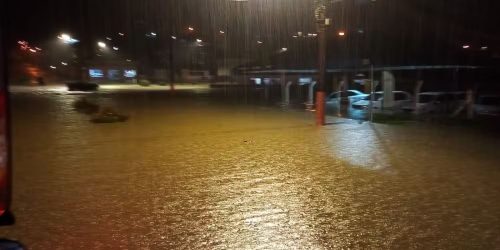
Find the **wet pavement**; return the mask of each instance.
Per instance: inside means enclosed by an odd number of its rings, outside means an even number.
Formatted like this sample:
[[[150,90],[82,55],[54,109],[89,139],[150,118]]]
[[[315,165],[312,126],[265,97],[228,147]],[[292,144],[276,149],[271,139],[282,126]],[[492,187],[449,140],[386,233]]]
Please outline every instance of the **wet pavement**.
[[[75,111],[72,104],[84,94],[72,94],[62,91],[26,91],[13,94],[14,206],[17,222],[15,226],[0,229],[1,236],[20,240],[33,249],[368,249],[500,249],[500,163],[498,138],[455,127],[437,127],[418,124],[392,125],[374,125],[330,117],[328,127],[315,128],[312,113],[281,110],[277,108],[226,102],[206,90],[181,90],[175,95],[160,91],[115,92],[110,90],[88,95],[89,99],[129,115],[131,119],[125,123],[97,124],[89,122],[89,116]]]

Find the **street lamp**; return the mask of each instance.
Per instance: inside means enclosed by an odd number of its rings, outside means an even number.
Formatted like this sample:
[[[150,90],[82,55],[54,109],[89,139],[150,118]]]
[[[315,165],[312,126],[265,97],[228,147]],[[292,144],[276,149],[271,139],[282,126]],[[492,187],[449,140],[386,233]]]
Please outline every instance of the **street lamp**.
[[[106,48],[107,47],[106,43],[102,42],[99,42],[97,43],[98,47],[102,48]]]
[[[62,40],[63,43],[68,44],[74,44],[80,42],[76,39],[72,38],[69,34],[63,33],[57,37],[58,39]]]

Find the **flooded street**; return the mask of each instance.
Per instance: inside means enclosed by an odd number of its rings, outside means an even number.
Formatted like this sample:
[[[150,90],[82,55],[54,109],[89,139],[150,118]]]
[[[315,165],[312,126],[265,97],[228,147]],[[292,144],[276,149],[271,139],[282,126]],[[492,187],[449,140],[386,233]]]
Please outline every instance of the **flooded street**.
[[[13,116],[14,187],[13,210],[17,218],[17,225],[0,229],[1,236],[19,240],[32,249],[500,249],[500,163],[498,138],[457,127],[429,126],[419,124],[391,125],[370,124],[330,117],[327,126],[318,129],[314,124],[313,112],[283,111],[278,108],[226,102],[208,89],[183,89],[172,95],[165,91],[118,91],[110,89],[96,94],[86,94],[90,100],[115,109],[131,117],[126,123],[96,124],[89,122],[90,117],[74,110],[73,103],[84,95],[57,91],[21,91],[12,94]]]

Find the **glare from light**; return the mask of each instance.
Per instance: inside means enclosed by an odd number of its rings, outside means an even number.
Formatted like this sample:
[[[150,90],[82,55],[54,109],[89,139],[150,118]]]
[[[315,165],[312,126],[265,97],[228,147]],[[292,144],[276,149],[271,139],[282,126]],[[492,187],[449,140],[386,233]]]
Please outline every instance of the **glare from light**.
[[[257,41],[258,44],[263,44],[263,42],[261,41]]]
[[[196,42],[200,43],[203,42],[201,39],[196,39]]]
[[[488,47],[487,46],[483,46],[482,48],[481,46],[481,50],[488,50]]]
[[[52,65],[48,66],[52,69],[57,69],[57,67]]]
[[[288,48],[284,47],[280,49],[282,50],[280,51],[284,52],[288,51]]]
[[[119,32],[118,35],[120,36],[124,36],[126,34]]]
[[[119,49],[119,48],[114,46],[113,48],[112,46],[113,50],[118,51]]]
[[[37,51],[37,50],[30,48],[29,51],[33,53],[36,53]]]
[[[293,35],[293,38],[298,38],[298,36],[297,35]]]
[[[156,36],[158,35],[154,32],[149,33],[152,35],[150,36]]]
[[[194,31],[194,28],[192,27],[188,27],[189,32],[190,31]]]
[[[60,36],[62,40],[69,40],[72,38],[67,34],[63,34]]]
[[[132,60],[130,59],[126,59],[127,62],[132,62]]]
[[[62,40],[63,43],[67,44],[71,44],[78,43],[79,41],[79,40],[72,38],[69,34],[63,33],[57,37],[58,39]]]
[[[61,62],[62,65],[67,66],[68,64],[69,63],[63,62]]]
[[[98,42],[97,45],[101,48],[106,48],[107,45],[103,42]]]
[[[345,36],[345,32],[343,31],[339,31],[338,34],[340,36]]]
[[[34,48],[38,51],[42,51],[42,49],[38,47],[36,47]]]
[[[172,39],[176,40],[178,38],[175,36],[171,36]]]
[[[463,45],[462,47],[463,49],[467,49],[470,48],[470,45]]]
[[[225,34],[225,32],[221,30],[218,32],[221,34]]]
[[[108,37],[106,37],[106,40],[112,41],[112,38]]]

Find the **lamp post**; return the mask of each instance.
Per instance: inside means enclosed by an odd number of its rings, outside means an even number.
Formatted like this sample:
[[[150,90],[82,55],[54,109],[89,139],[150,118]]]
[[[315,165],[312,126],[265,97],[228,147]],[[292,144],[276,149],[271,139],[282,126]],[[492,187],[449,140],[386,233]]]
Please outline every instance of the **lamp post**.
[[[330,20],[326,18],[326,6],[331,1],[327,0],[315,0],[315,16],[317,28],[319,45],[318,70],[318,82],[316,96],[316,123],[319,127],[325,125],[325,100],[326,92],[325,94],[326,64],[326,28],[329,24]]]

